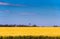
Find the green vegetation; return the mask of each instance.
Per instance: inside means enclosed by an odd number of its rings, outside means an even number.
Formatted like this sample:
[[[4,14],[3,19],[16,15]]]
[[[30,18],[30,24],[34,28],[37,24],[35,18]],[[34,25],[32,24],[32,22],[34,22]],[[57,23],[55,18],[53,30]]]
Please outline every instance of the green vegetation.
[[[51,26],[43,26],[31,25],[11,25],[5,24],[7,25],[1,25],[0,23],[0,27],[60,27],[60,26],[55,25]]]
[[[0,25],[0,27],[39,27],[36,25],[31,25],[33,26],[27,25],[11,25],[5,24],[7,25]]]
[[[6,37],[0,36],[0,39],[60,39],[60,37],[56,37],[44,36],[4,36]]]

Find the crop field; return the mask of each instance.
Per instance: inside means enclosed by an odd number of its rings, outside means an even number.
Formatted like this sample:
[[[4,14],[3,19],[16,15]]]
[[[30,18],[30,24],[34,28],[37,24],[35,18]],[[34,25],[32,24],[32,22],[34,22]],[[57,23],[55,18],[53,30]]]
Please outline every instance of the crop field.
[[[0,27],[0,36],[41,36],[39,35],[48,36],[60,36],[60,27]]]

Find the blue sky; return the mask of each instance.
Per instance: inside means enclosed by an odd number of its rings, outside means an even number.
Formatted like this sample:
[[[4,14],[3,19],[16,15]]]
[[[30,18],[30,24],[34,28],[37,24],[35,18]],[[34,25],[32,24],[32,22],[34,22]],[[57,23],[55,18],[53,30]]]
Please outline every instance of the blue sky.
[[[28,25],[30,22],[33,26],[34,24],[39,25],[60,25],[60,0],[0,0],[0,24],[23,24]]]

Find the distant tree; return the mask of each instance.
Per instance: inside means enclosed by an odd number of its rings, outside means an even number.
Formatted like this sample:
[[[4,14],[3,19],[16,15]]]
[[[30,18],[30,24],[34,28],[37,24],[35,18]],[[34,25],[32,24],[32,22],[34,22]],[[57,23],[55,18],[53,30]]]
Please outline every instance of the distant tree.
[[[56,25],[52,26],[55,27],[59,27]]]
[[[32,25],[33,27],[37,27],[37,25]]]

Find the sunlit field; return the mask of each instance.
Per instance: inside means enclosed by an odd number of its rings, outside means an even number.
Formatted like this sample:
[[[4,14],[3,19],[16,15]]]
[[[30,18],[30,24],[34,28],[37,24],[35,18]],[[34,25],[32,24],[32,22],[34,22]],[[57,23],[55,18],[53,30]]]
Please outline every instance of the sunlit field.
[[[41,36],[39,35],[48,36],[60,36],[60,27],[0,27],[0,36],[32,36],[30,35],[35,36]]]

